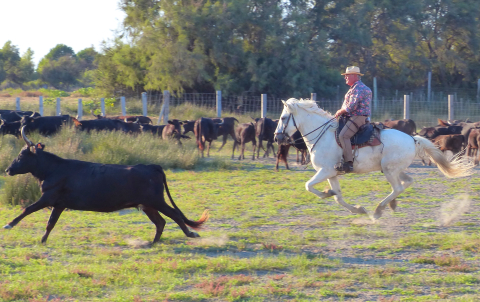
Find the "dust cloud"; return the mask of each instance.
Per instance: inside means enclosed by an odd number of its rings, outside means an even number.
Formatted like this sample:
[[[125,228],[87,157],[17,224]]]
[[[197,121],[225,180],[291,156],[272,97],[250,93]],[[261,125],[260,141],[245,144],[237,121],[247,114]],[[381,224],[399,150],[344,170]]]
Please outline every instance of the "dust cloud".
[[[450,202],[446,203],[441,206],[440,213],[440,222],[442,226],[447,226],[451,224],[456,219],[467,211],[471,203],[471,200],[469,196],[470,195],[462,194]]]
[[[225,234],[224,234],[219,237],[201,237],[198,239],[194,239],[195,245],[202,246],[222,246],[226,245],[229,240],[229,237]]]

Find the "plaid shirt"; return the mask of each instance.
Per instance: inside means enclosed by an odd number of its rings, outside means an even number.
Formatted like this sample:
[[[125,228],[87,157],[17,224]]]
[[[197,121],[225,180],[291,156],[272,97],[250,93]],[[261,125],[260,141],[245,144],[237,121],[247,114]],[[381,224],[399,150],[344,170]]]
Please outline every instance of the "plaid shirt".
[[[372,97],[372,93],[370,89],[359,79],[354,85],[353,84],[347,93],[346,93],[342,108],[346,110],[349,116],[370,116],[371,113],[370,108],[370,104]]]

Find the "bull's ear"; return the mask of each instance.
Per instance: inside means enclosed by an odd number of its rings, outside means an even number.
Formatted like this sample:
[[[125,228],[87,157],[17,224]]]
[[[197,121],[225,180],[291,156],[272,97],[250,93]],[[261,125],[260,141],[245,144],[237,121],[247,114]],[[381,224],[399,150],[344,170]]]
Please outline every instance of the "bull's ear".
[[[174,122],[170,120],[168,120],[169,125],[170,124],[174,124]]]

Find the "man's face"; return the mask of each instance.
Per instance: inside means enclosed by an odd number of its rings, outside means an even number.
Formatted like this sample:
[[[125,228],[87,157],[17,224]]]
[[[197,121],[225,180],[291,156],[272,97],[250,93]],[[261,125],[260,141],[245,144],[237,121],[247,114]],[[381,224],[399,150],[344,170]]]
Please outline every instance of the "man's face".
[[[356,74],[346,74],[345,76],[345,80],[347,85],[351,86],[356,82],[358,81],[358,75]]]

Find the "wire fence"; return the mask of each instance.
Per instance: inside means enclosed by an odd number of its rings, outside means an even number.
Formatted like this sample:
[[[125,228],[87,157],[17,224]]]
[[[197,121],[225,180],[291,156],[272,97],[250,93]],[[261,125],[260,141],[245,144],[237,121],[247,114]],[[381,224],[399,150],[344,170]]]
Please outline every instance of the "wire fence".
[[[418,129],[424,126],[433,126],[438,124],[438,119],[447,120],[451,115],[455,119],[461,120],[480,121],[480,98],[476,96],[477,90],[447,91],[432,91],[429,98],[425,90],[406,93],[402,91],[380,91],[377,96],[371,103],[372,121],[383,121],[389,119],[403,119],[405,115],[404,108],[404,95],[409,95],[409,118],[415,121]],[[262,95],[243,94],[245,95],[221,95],[221,115],[226,117],[230,114],[247,115],[254,117],[261,117],[262,107]],[[169,95],[169,108],[188,104],[213,110],[217,109],[217,93],[185,93],[181,95]],[[130,97],[125,99],[125,108],[122,108],[122,103],[119,98],[105,98],[107,116],[120,115],[124,112],[128,115],[141,115],[145,113],[142,99],[137,97]],[[81,110],[86,118],[91,118],[91,112],[95,110],[99,114],[100,103],[99,99],[83,99],[81,108],[76,101],[61,101],[61,114],[77,115]],[[282,98],[270,95],[266,95],[266,116],[276,120],[284,108],[282,100],[287,101],[287,97]],[[164,103],[164,93],[150,93],[146,94],[148,116],[158,116]],[[334,100],[317,97],[316,100],[319,107],[333,114],[342,106],[343,97]],[[59,108],[56,100],[44,99],[45,115],[57,115],[55,108]],[[21,109],[37,111],[39,105],[23,103]],[[17,105],[13,103],[4,104],[5,109],[20,109],[20,101],[17,99]],[[450,94],[453,101],[450,108],[448,100]],[[312,97],[307,95],[303,98]]]

